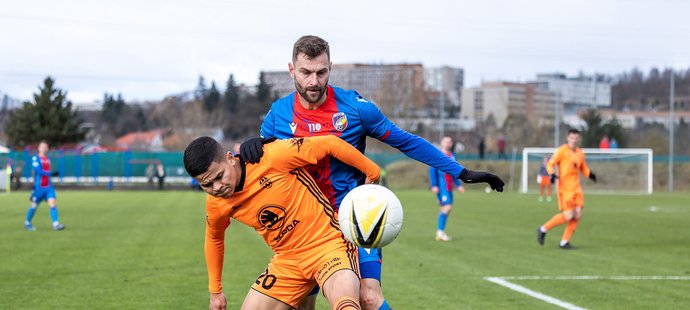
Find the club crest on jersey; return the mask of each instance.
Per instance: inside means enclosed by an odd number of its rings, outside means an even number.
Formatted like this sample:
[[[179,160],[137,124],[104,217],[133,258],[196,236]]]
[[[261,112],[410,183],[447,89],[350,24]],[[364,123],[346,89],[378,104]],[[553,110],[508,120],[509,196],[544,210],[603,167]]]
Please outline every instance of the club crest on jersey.
[[[339,131],[342,132],[347,128],[347,118],[344,112],[338,112],[333,115],[332,120],[334,128]]]

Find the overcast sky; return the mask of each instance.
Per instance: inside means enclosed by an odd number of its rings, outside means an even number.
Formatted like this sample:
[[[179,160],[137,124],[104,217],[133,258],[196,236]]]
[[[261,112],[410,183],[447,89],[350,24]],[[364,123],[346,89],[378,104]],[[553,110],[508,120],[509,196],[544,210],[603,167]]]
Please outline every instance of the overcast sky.
[[[333,63],[421,63],[426,67],[447,65],[465,68],[465,86],[476,86],[483,80],[502,80],[524,81],[533,79],[537,73],[559,71],[573,76],[579,72],[615,74],[637,67],[646,72],[653,66],[686,69],[690,66],[690,0],[621,0],[433,1],[388,0],[314,1],[147,0],[3,0],[0,6],[0,92],[22,100],[28,100],[46,75],[52,75],[75,103],[90,102],[101,99],[104,92],[121,93],[126,100],[160,99],[167,95],[193,89],[200,74],[222,87],[231,72],[240,83],[255,84],[260,70],[287,70],[293,42],[303,34],[316,34],[329,41]]]

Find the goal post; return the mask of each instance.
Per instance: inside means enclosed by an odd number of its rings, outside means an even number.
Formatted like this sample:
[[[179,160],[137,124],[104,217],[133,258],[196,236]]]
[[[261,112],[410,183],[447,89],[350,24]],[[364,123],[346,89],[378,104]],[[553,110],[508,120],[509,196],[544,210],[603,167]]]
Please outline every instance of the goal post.
[[[583,148],[587,164],[591,170],[597,173],[598,182],[594,184],[583,177],[582,179],[583,190],[590,193],[631,194],[653,194],[653,150],[646,148],[623,148],[613,149]],[[555,152],[556,148],[534,147],[523,148],[520,188],[521,193],[539,192],[537,178],[544,156],[550,156]]]

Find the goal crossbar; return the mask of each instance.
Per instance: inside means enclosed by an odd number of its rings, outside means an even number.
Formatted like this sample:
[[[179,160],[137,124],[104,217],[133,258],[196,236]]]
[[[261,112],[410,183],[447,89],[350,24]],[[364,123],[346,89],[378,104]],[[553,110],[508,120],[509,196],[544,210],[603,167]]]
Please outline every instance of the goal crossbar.
[[[646,156],[647,173],[646,190],[647,195],[653,193],[653,150],[648,148],[624,148],[610,149],[588,148],[583,148],[584,155],[595,154],[607,155],[615,157],[617,155],[641,155]],[[522,193],[528,193],[528,177],[529,179],[528,162],[530,153],[539,154],[553,154],[557,148],[541,147],[528,147],[523,148],[522,157],[522,169],[520,191]]]

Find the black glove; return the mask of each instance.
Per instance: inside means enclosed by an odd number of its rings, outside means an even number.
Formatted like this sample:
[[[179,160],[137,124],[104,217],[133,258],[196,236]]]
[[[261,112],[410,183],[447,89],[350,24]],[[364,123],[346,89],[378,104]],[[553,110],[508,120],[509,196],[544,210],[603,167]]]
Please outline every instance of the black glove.
[[[240,159],[247,162],[252,163],[258,163],[263,155],[263,150],[262,146],[275,140],[275,137],[264,138],[260,137],[254,137],[246,140],[240,145]]]
[[[597,181],[596,175],[592,172],[590,171],[589,179],[590,179],[594,182],[596,183]]]
[[[486,172],[476,172],[465,168],[460,174],[458,178],[466,183],[488,183],[492,190],[496,190],[498,192],[502,192],[503,190],[504,183],[501,178],[493,174]]]
[[[52,172],[51,175],[51,176],[56,177],[54,176],[59,176],[59,172],[55,171],[56,172]]]
[[[550,180],[551,184],[555,184],[555,182],[558,177],[555,173],[550,175]]]

